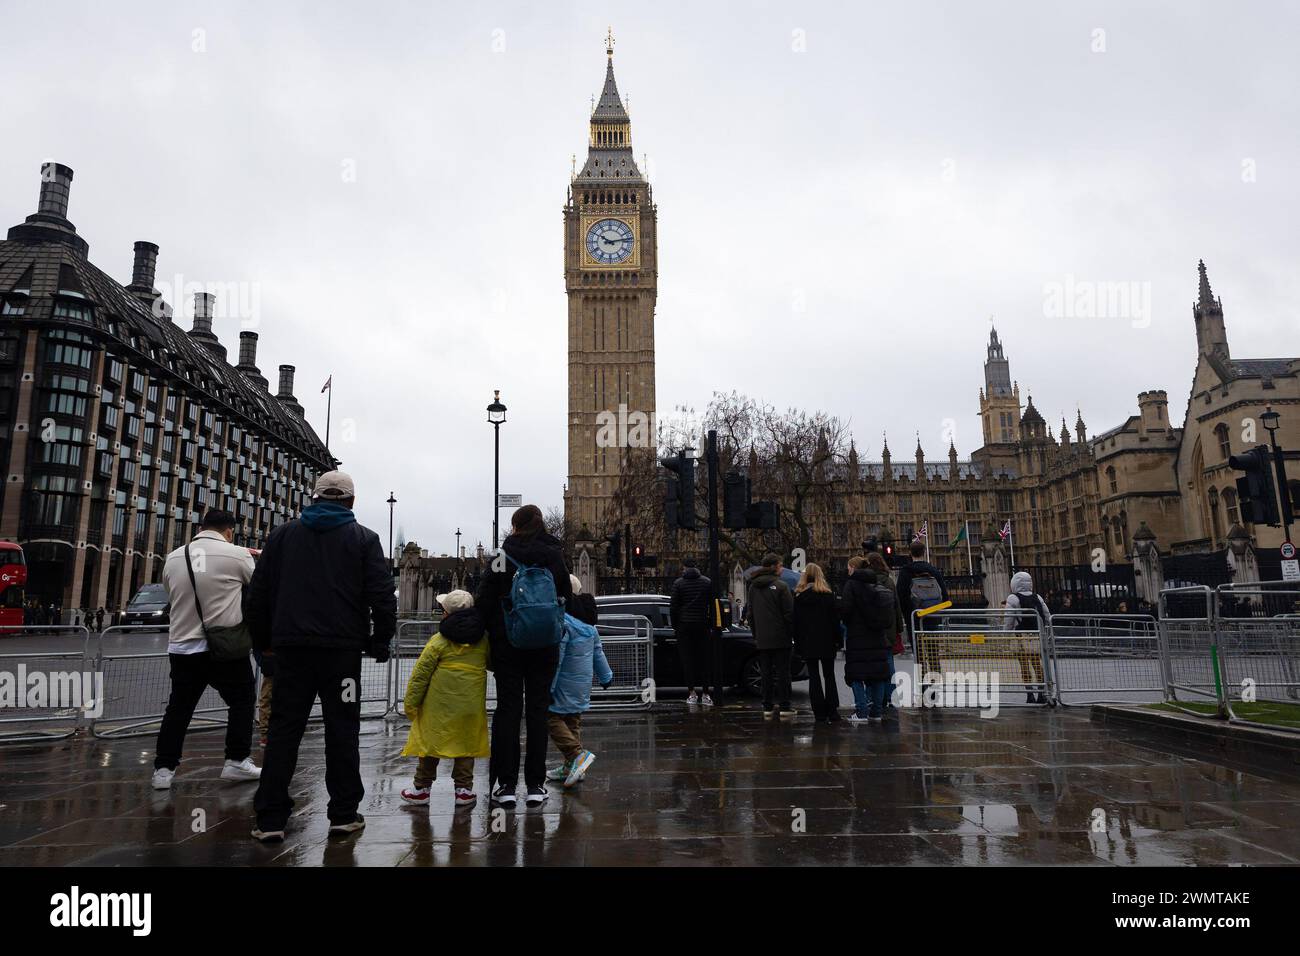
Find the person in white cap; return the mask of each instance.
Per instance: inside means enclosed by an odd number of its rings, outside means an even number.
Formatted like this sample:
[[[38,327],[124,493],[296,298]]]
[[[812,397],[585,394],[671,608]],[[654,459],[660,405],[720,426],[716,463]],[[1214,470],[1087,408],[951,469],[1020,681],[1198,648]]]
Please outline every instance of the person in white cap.
[[[471,807],[477,802],[473,787],[474,759],[490,756],[486,702],[487,671],[489,652],[486,628],[469,591],[455,590],[437,597],[445,616],[419,657],[408,681],[403,701],[404,711],[412,723],[402,755],[419,757],[412,786],[400,791],[404,803],[427,807],[440,758],[453,760],[454,808]]]
[[[364,795],[359,752],[362,653],[386,663],[397,617],[392,575],[376,532],[358,524],[352,509],[356,494],[351,476],[335,470],[318,477],[310,504],[299,517],[272,532],[251,579],[246,617],[258,651],[272,650],[277,663],[262,774],[254,804],[258,822],[252,837],[264,842],[281,841],[294,804],[289,792],[300,745],[313,705],[319,695],[323,712],[330,835],[344,835],[360,831],[366,823],[357,809]]]

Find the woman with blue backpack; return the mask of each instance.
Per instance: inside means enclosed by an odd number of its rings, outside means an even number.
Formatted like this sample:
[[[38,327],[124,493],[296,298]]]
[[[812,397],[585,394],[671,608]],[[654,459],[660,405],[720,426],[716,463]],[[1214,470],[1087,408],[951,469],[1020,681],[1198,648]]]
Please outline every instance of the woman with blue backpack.
[[[549,743],[548,712],[563,631],[565,610],[573,595],[560,541],[546,532],[541,510],[531,503],[516,510],[511,517],[512,533],[506,537],[479,584],[474,603],[483,615],[489,636],[491,664],[498,698],[491,729],[489,779],[496,784],[490,801],[506,809],[515,808],[521,752],[519,736],[521,720],[525,725],[527,738],[524,772],[527,806],[539,807],[546,802],[546,756]]]
[[[547,772],[547,780],[562,782],[566,790],[582,781],[595,759],[595,755],[583,745],[581,734],[582,715],[589,709],[593,680],[598,680],[604,690],[612,684],[614,676],[605,656],[597,629],[597,607],[591,595],[582,593],[581,580],[570,574],[573,602],[565,618],[565,632],[561,642],[557,669],[551,692],[552,700],[549,710],[549,727],[551,737],[564,758],[563,763]]]

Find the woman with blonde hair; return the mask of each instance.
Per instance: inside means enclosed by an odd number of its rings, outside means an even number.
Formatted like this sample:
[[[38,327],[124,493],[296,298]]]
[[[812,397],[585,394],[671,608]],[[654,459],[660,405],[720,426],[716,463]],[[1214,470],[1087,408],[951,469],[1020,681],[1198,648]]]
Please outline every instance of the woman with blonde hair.
[[[815,722],[832,724],[840,721],[838,693],[833,665],[841,642],[839,599],[829,586],[819,565],[808,563],[795,589],[794,608],[794,642],[796,651],[807,663],[809,674],[809,689]]]

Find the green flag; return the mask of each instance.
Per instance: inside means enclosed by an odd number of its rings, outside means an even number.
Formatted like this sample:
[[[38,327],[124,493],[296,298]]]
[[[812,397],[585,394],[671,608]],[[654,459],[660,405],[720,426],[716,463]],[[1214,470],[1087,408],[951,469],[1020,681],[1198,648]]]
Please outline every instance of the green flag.
[[[956,547],[966,539],[966,525],[964,522],[962,527],[954,538],[950,543],[949,550],[951,550]]]

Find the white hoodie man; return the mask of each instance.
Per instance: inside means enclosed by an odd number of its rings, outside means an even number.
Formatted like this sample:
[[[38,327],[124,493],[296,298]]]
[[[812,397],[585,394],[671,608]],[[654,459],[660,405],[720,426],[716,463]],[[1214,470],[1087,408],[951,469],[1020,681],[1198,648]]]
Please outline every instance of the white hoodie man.
[[[1051,622],[1051,614],[1044,600],[1034,592],[1032,577],[1028,572],[1018,571],[1011,578],[1011,592],[1006,599],[1005,606],[1011,610],[1024,610],[1025,614],[1008,616],[1007,630],[1032,630],[1041,629],[1045,633]],[[1028,703],[1046,704],[1045,684],[1040,690],[1036,689],[1043,681],[1041,651],[1042,641],[1027,641],[1019,656],[1022,680],[1029,689],[1027,697]]]

